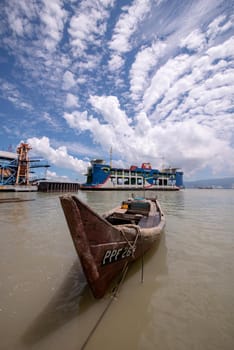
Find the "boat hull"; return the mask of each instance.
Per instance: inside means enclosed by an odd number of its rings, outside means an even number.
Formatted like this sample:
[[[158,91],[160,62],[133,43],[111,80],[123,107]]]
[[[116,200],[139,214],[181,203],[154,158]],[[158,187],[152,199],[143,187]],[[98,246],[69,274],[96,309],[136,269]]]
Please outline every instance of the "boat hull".
[[[138,187],[118,186],[113,187],[97,186],[92,186],[80,185],[79,189],[85,191],[179,191],[180,189],[180,187],[174,186],[158,186],[142,187]]]

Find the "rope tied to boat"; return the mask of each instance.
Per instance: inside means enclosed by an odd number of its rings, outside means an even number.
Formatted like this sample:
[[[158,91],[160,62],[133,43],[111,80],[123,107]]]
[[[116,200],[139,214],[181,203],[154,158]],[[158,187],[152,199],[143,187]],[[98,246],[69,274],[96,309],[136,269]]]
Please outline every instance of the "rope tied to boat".
[[[120,230],[120,231],[122,235],[126,241],[128,245],[132,252],[132,257],[134,257],[134,255],[136,248],[136,244],[139,237],[141,237],[141,235],[140,228],[138,226],[134,225],[128,225],[129,228],[134,228],[136,230],[136,234],[135,239],[133,243],[130,242],[128,238],[127,238],[125,233],[123,229]]]
[[[116,297],[118,294],[124,280],[126,276],[128,268],[128,262],[125,262],[125,264],[122,270],[122,273],[120,278],[117,284],[113,290],[110,298],[108,303],[103,311],[99,317],[93,328],[92,328],[85,341],[81,347],[81,350],[84,350],[86,347],[88,343],[98,326],[101,322],[105,315],[109,309],[112,303],[116,298]]]
[[[126,236],[124,230],[121,229],[120,231],[126,241],[127,242],[129,247],[132,251],[132,257],[134,257],[134,255],[136,248],[136,244],[139,237],[141,240],[141,252],[142,250],[141,259],[141,283],[143,283],[144,277],[144,265],[143,248],[143,241],[141,232],[139,226],[133,225],[128,225],[128,227],[133,228],[136,230],[136,236],[134,241],[132,244]]]

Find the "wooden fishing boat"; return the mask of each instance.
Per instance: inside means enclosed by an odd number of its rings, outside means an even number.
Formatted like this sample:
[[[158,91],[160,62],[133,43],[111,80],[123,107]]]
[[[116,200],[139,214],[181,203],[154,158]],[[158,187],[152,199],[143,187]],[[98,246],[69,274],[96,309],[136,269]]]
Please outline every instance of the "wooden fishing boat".
[[[158,240],[165,225],[165,217],[156,198],[146,199],[139,199],[133,198],[123,202],[120,206],[107,212],[101,216],[95,212],[78,198],[72,195],[65,195],[60,197],[61,203],[74,244],[80,260],[89,285],[95,298],[102,298],[114,277],[121,273],[128,263],[133,261],[142,256],[145,252],[151,248],[154,242]]]

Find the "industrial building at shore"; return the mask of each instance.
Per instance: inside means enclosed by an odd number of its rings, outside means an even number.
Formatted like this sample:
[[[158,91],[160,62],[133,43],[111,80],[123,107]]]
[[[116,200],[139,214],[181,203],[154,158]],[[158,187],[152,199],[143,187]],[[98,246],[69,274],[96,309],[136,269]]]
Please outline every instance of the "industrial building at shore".
[[[30,144],[22,142],[17,148],[16,153],[7,151],[0,151],[0,192],[6,191],[23,192],[31,192],[35,191],[50,192],[71,192],[78,191],[79,185],[78,183],[67,182],[47,181],[46,178],[46,171],[50,165],[43,159],[38,159],[29,157],[29,152],[31,149]],[[37,168],[45,168],[45,176],[39,179],[32,176]]]

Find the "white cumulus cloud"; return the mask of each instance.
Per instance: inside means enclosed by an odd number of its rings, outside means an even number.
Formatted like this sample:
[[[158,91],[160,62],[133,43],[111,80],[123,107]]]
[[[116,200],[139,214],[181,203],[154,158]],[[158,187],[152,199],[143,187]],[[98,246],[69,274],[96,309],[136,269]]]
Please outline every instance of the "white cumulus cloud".
[[[67,149],[65,146],[61,146],[55,149],[50,145],[50,141],[48,137],[42,136],[44,137],[38,138],[36,137],[30,138],[26,141],[32,146],[34,152],[40,155],[50,162],[50,164],[55,165],[61,168],[68,169],[75,171],[78,173],[84,173],[86,170],[88,163],[83,161],[68,154]]]

